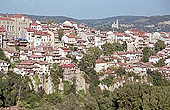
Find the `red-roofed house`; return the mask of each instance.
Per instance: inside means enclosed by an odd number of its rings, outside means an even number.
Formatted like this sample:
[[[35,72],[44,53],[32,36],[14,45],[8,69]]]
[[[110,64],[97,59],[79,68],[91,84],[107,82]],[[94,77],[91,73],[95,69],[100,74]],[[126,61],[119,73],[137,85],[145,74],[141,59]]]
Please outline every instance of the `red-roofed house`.
[[[68,64],[62,64],[61,66],[64,70],[63,77],[64,75],[64,80],[69,81],[71,81],[74,76],[75,78],[76,74],[75,73],[77,69],[76,68],[74,64],[70,63]]]
[[[35,30],[31,28],[22,28],[19,33],[19,36],[27,40],[28,42],[28,47],[33,47],[34,45],[34,36]]]
[[[35,30],[40,31],[41,30],[42,32],[42,26],[39,24],[34,22],[30,24],[30,27]]]
[[[61,57],[66,57],[66,55],[67,55],[71,52],[68,48],[64,47],[59,47],[59,55],[61,55]]]
[[[77,36],[70,35],[66,35],[62,37],[62,41],[66,44],[76,44],[77,43],[76,38],[77,40]]]
[[[51,35],[47,32],[40,31],[36,31],[34,34],[34,47],[36,47],[42,45],[46,46],[51,44]]]
[[[0,27],[1,27],[0,31],[2,32],[6,31],[6,35],[8,35],[6,37],[10,39],[12,39],[14,37],[15,33],[14,27],[15,25],[14,19],[13,21],[11,18],[7,17],[0,17]],[[5,31],[4,29],[5,27]],[[2,29],[2,27],[3,27],[3,28]]]
[[[96,72],[102,72],[107,70],[107,62],[103,61],[105,60],[99,59],[95,61],[97,62],[96,63],[95,68]]]
[[[71,30],[72,28],[72,27],[76,29],[78,29],[78,26],[76,22],[72,21],[66,21],[63,23],[63,27],[64,27],[66,30],[69,26]],[[67,28],[65,28],[65,27],[66,27]]]
[[[40,61],[44,61],[45,59],[45,57],[41,55],[30,55],[32,56],[28,56],[30,60]]]
[[[21,37],[23,36],[19,36],[19,31],[21,31],[21,29],[25,28],[29,28],[30,24],[30,20],[31,21],[27,16],[24,16],[20,14],[15,14],[9,17],[13,20],[14,20],[15,24],[14,26],[15,36],[14,37],[16,38]]]

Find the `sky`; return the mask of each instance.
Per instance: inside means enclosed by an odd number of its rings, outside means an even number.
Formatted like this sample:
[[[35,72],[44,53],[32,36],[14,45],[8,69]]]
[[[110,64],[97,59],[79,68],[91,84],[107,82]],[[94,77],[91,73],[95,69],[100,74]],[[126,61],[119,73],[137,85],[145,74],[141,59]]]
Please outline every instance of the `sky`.
[[[170,0],[0,0],[0,13],[8,13],[13,14],[15,13],[26,14],[48,16],[64,16],[71,17],[79,19],[99,18],[103,18],[117,16],[129,15],[142,16],[164,15],[170,15]]]

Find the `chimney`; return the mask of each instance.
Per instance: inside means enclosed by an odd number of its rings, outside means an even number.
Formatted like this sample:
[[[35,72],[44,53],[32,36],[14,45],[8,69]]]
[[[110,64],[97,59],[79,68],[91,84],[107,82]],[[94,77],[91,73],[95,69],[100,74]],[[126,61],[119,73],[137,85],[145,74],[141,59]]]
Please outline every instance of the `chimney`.
[[[6,17],[9,17],[8,13],[6,13]]]

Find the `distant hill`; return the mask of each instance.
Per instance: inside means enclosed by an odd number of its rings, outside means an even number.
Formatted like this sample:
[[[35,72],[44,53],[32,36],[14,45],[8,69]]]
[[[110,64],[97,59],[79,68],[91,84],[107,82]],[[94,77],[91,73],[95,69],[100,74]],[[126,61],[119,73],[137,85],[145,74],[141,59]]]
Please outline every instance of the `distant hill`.
[[[111,17],[100,19],[88,19],[80,20],[68,17],[62,16],[45,16],[31,15],[23,14],[26,16],[31,17],[29,18],[43,21],[54,20],[58,23],[62,23],[67,20],[75,21],[79,23],[85,23],[90,26],[95,27],[95,26],[104,25],[111,24],[118,19],[120,22],[121,20],[121,22],[126,24],[127,23],[131,23],[139,19],[142,19],[147,17],[141,16],[123,16]]]
[[[37,20],[48,22],[46,21],[50,20],[54,20],[58,23],[62,23],[67,20],[74,21],[79,21],[76,19],[63,16],[41,16],[33,15],[29,15],[23,14],[26,16],[27,16],[32,19]]]
[[[35,19],[43,21],[54,20],[58,23],[62,23],[67,20],[74,21],[78,23],[78,24],[83,23],[87,24],[88,26],[97,28],[102,29],[102,28],[111,29],[111,24],[117,20],[118,19],[121,24],[133,24],[134,26],[134,28],[139,28],[145,30],[155,31],[159,30],[164,31],[168,31],[166,32],[170,31],[170,25],[165,25],[161,26],[159,25],[158,27],[161,29],[158,29],[154,27],[150,28],[147,28],[144,26],[149,25],[153,25],[157,26],[158,25],[158,23],[166,21],[170,21],[170,15],[156,16],[152,16],[148,17],[144,16],[121,16],[111,17],[100,19],[85,19],[81,20],[68,17],[62,16],[45,16],[29,15],[25,15],[33,19]]]

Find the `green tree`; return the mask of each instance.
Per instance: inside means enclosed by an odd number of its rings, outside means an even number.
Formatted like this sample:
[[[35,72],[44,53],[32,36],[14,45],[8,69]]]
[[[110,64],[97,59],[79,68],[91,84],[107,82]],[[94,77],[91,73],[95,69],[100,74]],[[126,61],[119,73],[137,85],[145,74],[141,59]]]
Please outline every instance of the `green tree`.
[[[148,62],[149,61],[149,57],[152,55],[153,55],[154,52],[152,51],[154,50],[150,50],[152,49],[148,47],[144,47],[143,50],[143,56],[141,60],[143,62]]]
[[[161,73],[157,71],[155,71],[147,70],[147,74],[151,76],[152,78],[152,84],[156,86],[168,86],[170,83],[170,82],[163,78]]]
[[[111,55],[113,53],[114,49],[113,45],[110,43],[105,43],[104,46],[104,54],[107,55]]]
[[[59,29],[58,31],[58,35],[60,42],[61,40],[64,35],[64,33],[62,29]]]
[[[159,40],[158,40],[155,45],[154,49],[156,53],[164,49],[166,46],[164,42],[165,41]]]
[[[121,67],[120,68],[116,68],[115,71],[115,72],[118,76],[122,76],[126,74],[127,73],[125,69]]]
[[[114,110],[113,104],[112,100],[108,97],[106,97],[100,96],[98,100],[96,101],[98,101],[98,105],[100,110]]]
[[[16,46],[16,50],[19,51],[20,49],[20,47],[18,46]]]
[[[83,109],[84,107],[84,110],[99,110],[98,104],[95,98],[91,97],[87,96],[89,97],[85,97],[84,105]]]
[[[2,49],[0,47],[0,59],[3,60],[8,61],[10,64],[10,60],[7,58],[6,57]]]
[[[123,42],[122,47],[124,51],[127,51],[127,43],[125,42]]]
[[[147,109],[151,110],[160,109],[164,110],[169,109],[170,105],[170,99],[169,95],[170,93],[168,91],[170,90],[170,86],[148,86],[150,85],[135,83],[137,84],[132,84],[126,85],[123,87],[115,90],[112,97],[112,101],[113,103],[114,109],[127,110],[149,110]]]
[[[54,23],[55,25],[56,21],[54,20],[48,20],[48,24],[53,24]]]
[[[1,103],[0,107],[4,107],[13,106],[20,102],[21,103],[22,103],[24,99],[25,101],[26,95],[31,94],[32,94],[32,90],[31,90],[29,85],[28,84],[30,81],[28,77],[22,77],[22,76],[15,73],[11,71],[10,71],[5,75],[1,73],[0,78],[0,105]],[[31,103],[30,101],[29,103]]]
[[[119,43],[112,43],[114,44],[109,43],[105,43],[103,46],[104,54],[106,55],[110,55],[115,51],[126,51],[127,49],[127,44],[125,41],[122,45]]]
[[[95,58],[96,59],[97,59],[101,56],[103,52],[102,51],[99,47],[90,47],[88,50],[88,54],[90,54],[94,56]]]
[[[89,48],[88,52],[84,55],[79,65],[81,70],[84,71],[86,71],[86,69],[95,67],[96,61],[102,54],[102,50],[98,47],[93,47]]]
[[[165,66],[165,58],[164,60],[163,58],[159,60],[155,65],[156,67],[160,67]]]

